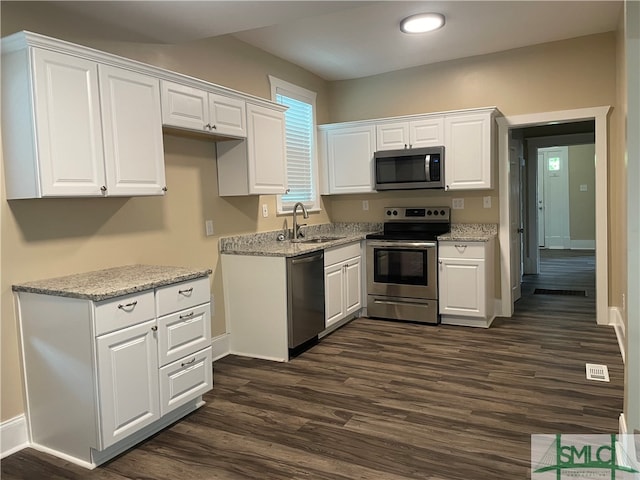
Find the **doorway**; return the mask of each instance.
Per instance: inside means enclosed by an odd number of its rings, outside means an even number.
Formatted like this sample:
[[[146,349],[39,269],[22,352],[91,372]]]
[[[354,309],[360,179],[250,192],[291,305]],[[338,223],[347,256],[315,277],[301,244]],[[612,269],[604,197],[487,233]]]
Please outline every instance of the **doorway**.
[[[530,258],[535,256],[539,260],[537,244],[537,228],[530,230],[535,230],[535,237],[531,238],[531,231],[522,233],[513,229],[513,216],[517,214],[518,208],[512,201],[511,189],[519,189],[519,185],[515,186],[511,183],[510,148],[511,134],[513,130],[535,127],[558,125],[587,121],[593,121],[595,126],[594,140],[596,156],[596,183],[595,187],[596,243],[595,253],[596,275],[596,318],[598,324],[608,324],[608,300],[607,231],[608,216],[607,205],[607,164],[608,160],[607,117],[610,106],[599,107],[498,118],[499,130],[500,213],[501,288],[501,304],[503,316],[511,316],[513,312],[513,278],[511,266],[515,263],[514,254],[518,259],[522,253],[516,245],[522,244],[524,248],[529,248]],[[530,217],[536,218],[535,212],[531,214],[531,208],[537,208],[536,204],[528,204],[526,214]],[[528,169],[534,164],[534,171],[527,174],[537,176],[537,162],[529,162]],[[523,235],[523,242],[513,241]]]

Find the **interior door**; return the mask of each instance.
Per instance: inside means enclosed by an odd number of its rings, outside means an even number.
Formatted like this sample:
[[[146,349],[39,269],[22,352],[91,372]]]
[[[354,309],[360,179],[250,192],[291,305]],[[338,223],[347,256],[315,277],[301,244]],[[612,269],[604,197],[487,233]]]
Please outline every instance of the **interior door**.
[[[544,183],[544,243],[546,248],[555,249],[568,249],[570,246],[569,213],[568,170],[568,146],[539,149],[539,154],[542,154],[543,172],[541,179]]]
[[[522,238],[523,232],[521,218],[522,199],[521,198],[521,187],[522,165],[523,161],[522,154],[523,147],[522,140],[518,139],[510,138],[510,169],[509,173],[510,179],[510,250],[511,256],[510,260],[512,303],[518,300],[521,296],[522,264]]]

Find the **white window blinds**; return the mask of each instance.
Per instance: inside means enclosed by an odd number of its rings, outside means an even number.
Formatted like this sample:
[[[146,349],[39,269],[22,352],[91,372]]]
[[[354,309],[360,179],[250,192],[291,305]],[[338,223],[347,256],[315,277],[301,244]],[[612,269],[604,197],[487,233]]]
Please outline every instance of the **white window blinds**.
[[[317,190],[317,172],[315,148],[315,93],[276,78],[270,77],[273,101],[288,107],[285,114],[287,181],[289,193],[278,197],[278,209],[280,213],[291,212],[295,203],[302,202],[308,210],[319,210],[319,198]]]

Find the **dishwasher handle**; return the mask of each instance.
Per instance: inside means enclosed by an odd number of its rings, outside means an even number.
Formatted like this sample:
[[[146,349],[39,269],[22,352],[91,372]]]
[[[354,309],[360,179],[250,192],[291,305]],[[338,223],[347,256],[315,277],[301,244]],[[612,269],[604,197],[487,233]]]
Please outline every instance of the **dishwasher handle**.
[[[308,263],[324,259],[323,258],[324,253],[322,253],[315,255],[311,256],[307,256],[300,258],[292,258],[291,260],[291,264],[292,264]]]

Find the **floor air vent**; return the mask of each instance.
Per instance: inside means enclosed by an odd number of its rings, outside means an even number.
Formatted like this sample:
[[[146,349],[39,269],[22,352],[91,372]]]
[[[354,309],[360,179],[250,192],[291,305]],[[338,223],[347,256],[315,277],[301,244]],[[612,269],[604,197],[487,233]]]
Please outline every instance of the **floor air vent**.
[[[557,295],[577,296],[581,296],[586,297],[587,295],[585,290],[577,290],[555,289],[545,289],[537,288],[534,290],[534,294]]]
[[[610,381],[607,365],[590,364],[586,363],[586,378],[589,380],[601,381],[606,382]]]

